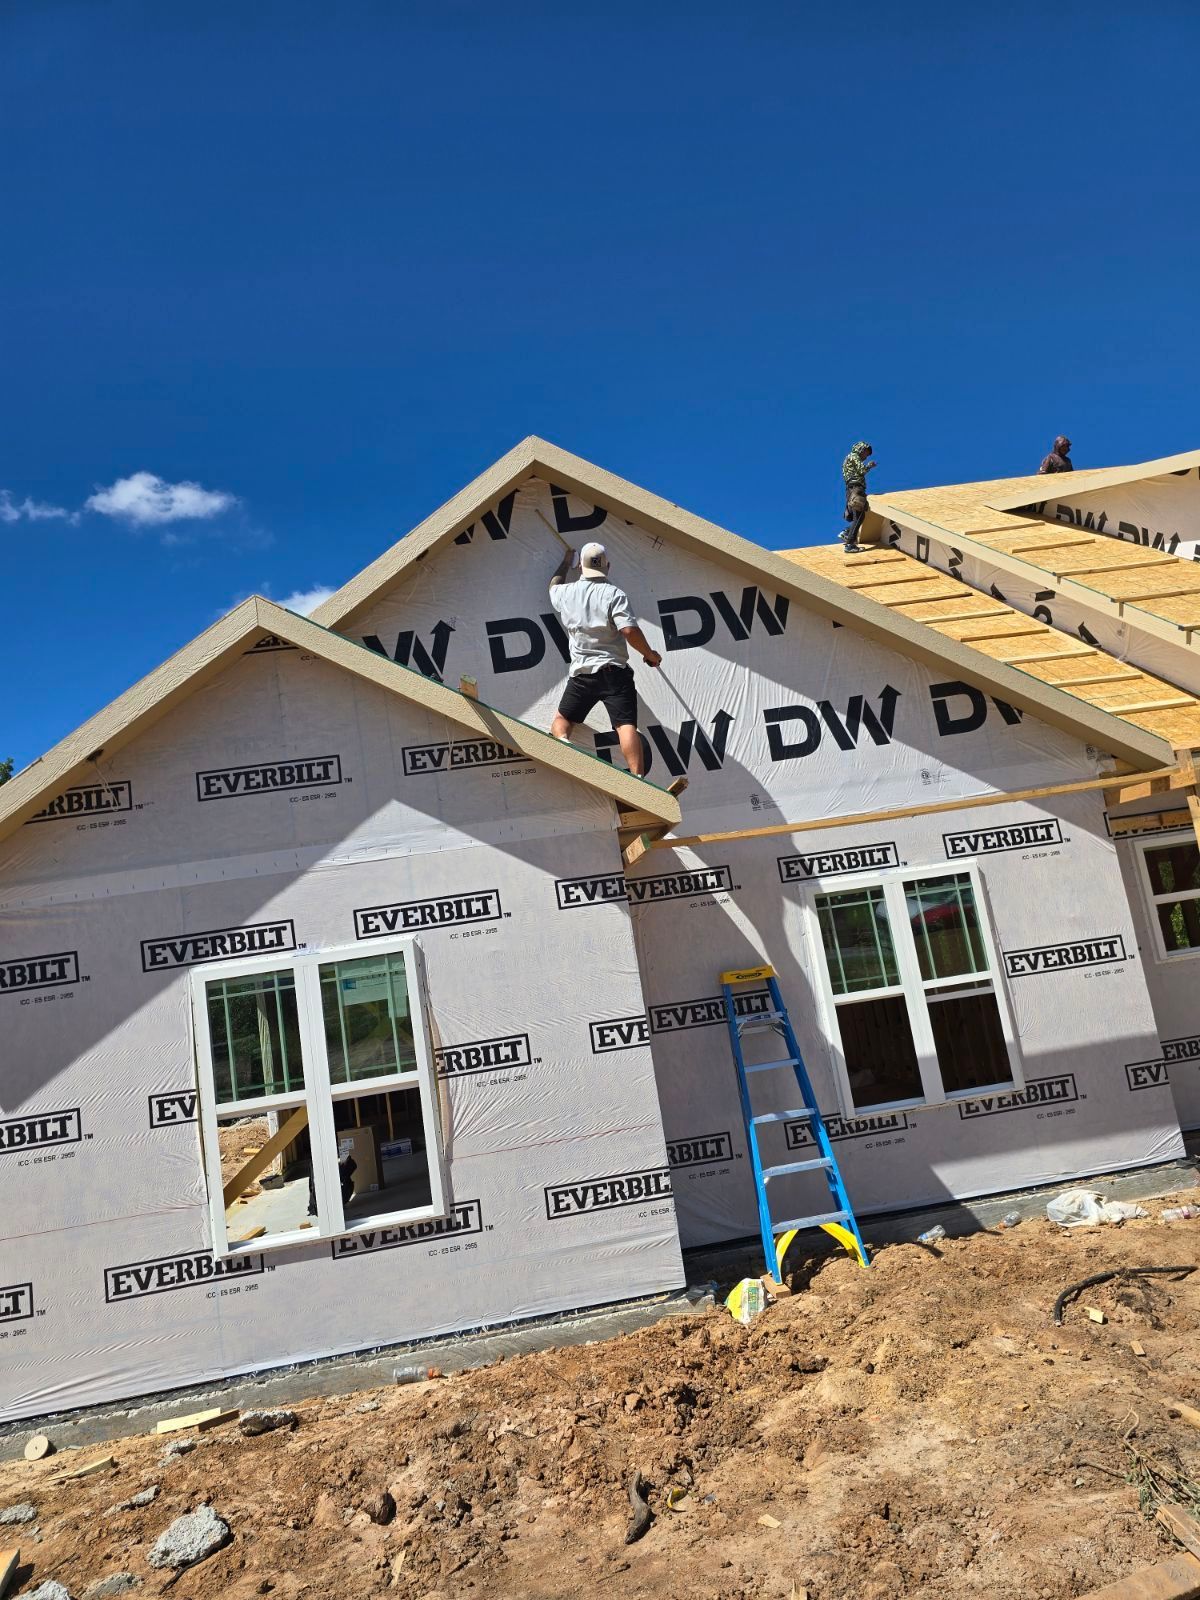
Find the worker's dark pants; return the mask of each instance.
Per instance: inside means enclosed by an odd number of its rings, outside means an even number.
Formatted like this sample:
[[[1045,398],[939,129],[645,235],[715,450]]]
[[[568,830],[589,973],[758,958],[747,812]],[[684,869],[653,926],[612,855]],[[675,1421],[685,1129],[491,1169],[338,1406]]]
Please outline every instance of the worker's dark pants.
[[[857,543],[859,534],[868,509],[868,501],[863,489],[856,486],[847,489],[845,519],[850,524],[844,537],[846,543],[852,545]]]

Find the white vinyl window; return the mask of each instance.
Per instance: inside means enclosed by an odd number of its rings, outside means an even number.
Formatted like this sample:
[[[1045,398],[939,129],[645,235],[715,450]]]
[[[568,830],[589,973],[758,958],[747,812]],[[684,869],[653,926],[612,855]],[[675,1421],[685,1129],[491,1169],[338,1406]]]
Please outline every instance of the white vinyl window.
[[[1134,841],[1141,856],[1142,882],[1159,958],[1163,960],[1174,960],[1200,953],[1200,848],[1193,832],[1189,830],[1167,839],[1150,837]]]
[[[914,1107],[1020,1088],[1022,1077],[1015,1032],[976,867],[964,864],[953,869],[924,868],[817,881],[806,902],[806,917],[833,1064],[844,1110],[849,1114]]]
[[[201,1125],[215,1255],[282,1247],[384,1226],[403,1225],[446,1215],[447,1198],[435,1076],[426,1020],[421,953],[412,937],[325,951],[208,964],[192,973],[192,1003]]]

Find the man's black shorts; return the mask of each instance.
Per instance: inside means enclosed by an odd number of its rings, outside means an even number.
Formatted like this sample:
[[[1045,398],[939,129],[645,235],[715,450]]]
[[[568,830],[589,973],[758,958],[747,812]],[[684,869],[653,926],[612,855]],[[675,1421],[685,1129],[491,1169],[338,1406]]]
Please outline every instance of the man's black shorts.
[[[572,724],[582,723],[598,701],[604,704],[614,729],[623,724],[637,725],[637,698],[632,668],[614,665],[603,666],[595,671],[569,678],[559,705],[559,714]]]

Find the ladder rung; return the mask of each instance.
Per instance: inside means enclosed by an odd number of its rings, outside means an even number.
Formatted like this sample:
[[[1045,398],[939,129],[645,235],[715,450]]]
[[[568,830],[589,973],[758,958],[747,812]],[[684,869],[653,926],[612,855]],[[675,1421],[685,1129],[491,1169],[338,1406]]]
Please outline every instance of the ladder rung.
[[[781,1175],[791,1174],[831,1168],[833,1164],[829,1159],[823,1157],[804,1160],[799,1162],[762,1168],[762,1177],[764,1182]]]
[[[739,1033],[763,1026],[772,1026],[785,1020],[784,1013],[777,1011],[772,1011],[761,1013],[757,1013],[735,1020]]]
[[[786,1221],[772,1223],[772,1234],[778,1234],[793,1228],[816,1228],[828,1223],[845,1223],[852,1220],[851,1213],[845,1209],[822,1214],[796,1218]]]
[[[815,1114],[813,1109],[807,1107],[794,1110],[787,1110],[755,1115],[750,1119],[755,1124],[787,1121],[797,1119],[811,1119]]]
[[[796,1059],[789,1057],[780,1060],[758,1064],[746,1064],[744,1069],[747,1073],[771,1070],[787,1067],[795,1067],[800,1064]]]

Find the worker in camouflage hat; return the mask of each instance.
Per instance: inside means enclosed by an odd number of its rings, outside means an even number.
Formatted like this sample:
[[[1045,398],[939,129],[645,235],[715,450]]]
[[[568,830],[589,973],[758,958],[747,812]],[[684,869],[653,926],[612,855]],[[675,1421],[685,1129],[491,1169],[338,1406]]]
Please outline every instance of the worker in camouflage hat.
[[[870,458],[874,452],[871,443],[858,441],[844,459],[842,469],[845,493],[845,507],[844,520],[851,526],[840,536],[844,543],[846,553],[858,553],[862,548],[857,541],[868,507],[866,488],[866,474],[878,464]]]

